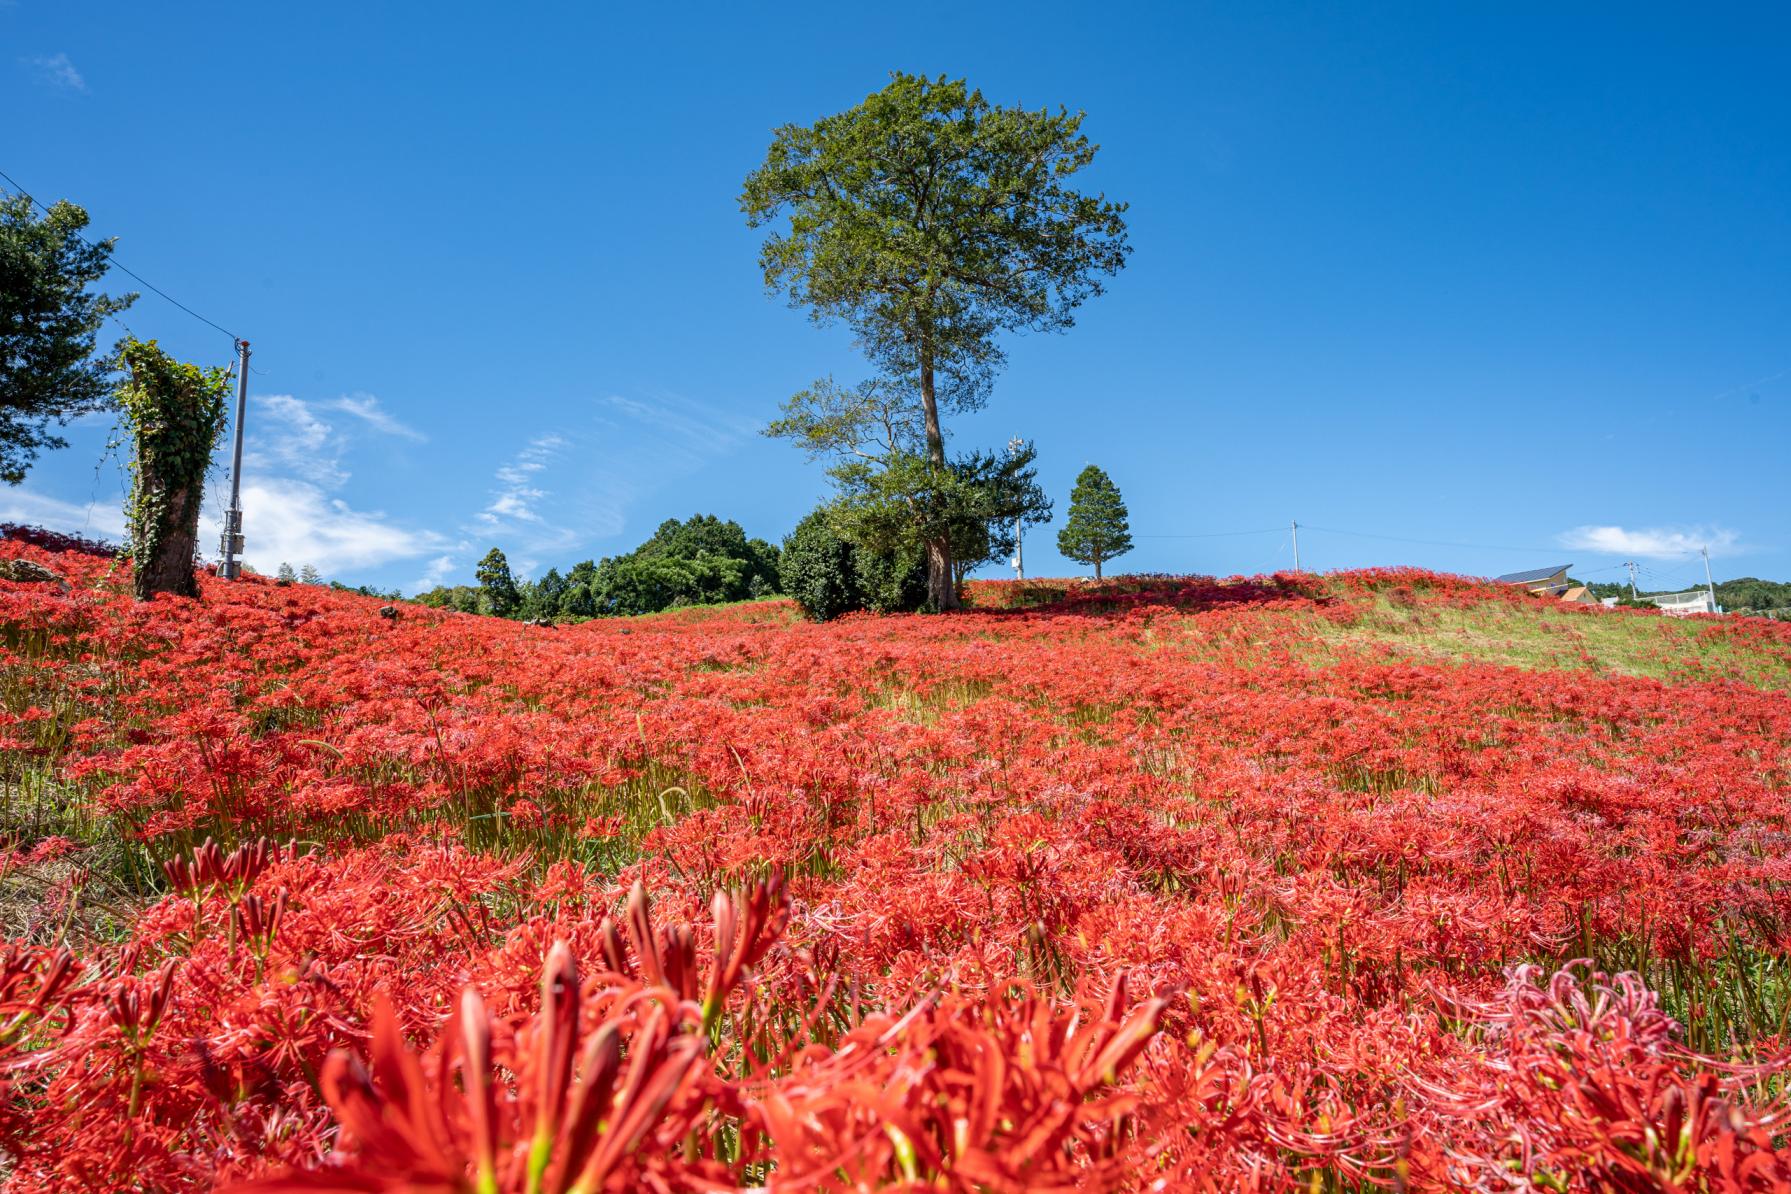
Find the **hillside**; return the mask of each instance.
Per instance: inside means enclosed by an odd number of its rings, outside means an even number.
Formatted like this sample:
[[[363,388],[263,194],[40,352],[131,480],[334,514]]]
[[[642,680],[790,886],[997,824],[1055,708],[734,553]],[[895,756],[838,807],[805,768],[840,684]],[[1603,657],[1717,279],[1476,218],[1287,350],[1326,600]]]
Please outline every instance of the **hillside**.
[[[550,629],[266,581],[203,582],[203,601],[129,602],[116,562],[49,538],[0,548],[58,572],[62,583],[0,581],[0,716],[7,852],[0,878],[8,1087],[0,1138],[15,1161],[8,1188],[188,1188],[341,1162],[354,1174],[474,1163],[486,1145],[522,1166],[536,1125],[616,1187],[731,1188],[786,1181],[833,1190],[948,1181],[955,1188],[1365,1188],[1372,1185],[1674,1188],[1791,1177],[1773,1150],[1784,1103],[1791,755],[1791,625],[1566,606],[1413,571],[1067,585],[974,582],[965,613],[806,623],[779,600]],[[612,1113],[579,1138],[577,1098],[603,1072],[615,1079]],[[551,1060],[579,1023],[573,962],[583,979],[590,1058]],[[445,1051],[407,1070],[399,1026],[418,1051],[442,1031]],[[334,1130],[344,1105],[370,1108],[350,1138]],[[468,1073],[495,1084],[487,1113],[468,1091]]]

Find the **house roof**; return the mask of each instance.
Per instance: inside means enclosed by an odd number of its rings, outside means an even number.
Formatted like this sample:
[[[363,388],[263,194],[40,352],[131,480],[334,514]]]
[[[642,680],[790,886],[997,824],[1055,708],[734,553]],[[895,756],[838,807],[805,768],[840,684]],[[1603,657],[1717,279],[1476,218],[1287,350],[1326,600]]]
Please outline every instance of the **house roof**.
[[[1498,576],[1494,578],[1496,583],[1511,584],[1527,584],[1547,580],[1559,573],[1565,572],[1572,564],[1564,564],[1556,566],[1533,569]]]

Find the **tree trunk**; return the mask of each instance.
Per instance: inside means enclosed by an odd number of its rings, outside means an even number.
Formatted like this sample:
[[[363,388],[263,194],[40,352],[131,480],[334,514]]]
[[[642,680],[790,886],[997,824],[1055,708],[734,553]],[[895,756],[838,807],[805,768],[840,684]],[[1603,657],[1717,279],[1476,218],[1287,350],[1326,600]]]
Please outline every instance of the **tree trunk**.
[[[160,511],[159,526],[135,532],[133,592],[136,600],[147,601],[157,593],[169,593],[196,598],[199,594],[194,568],[202,493],[201,486],[193,485],[166,494],[166,503]],[[137,482],[146,495],[161,490],[162,478],[148,475],[151,470],[140,463]]]
[[[919,377],[925,422],[928,458],[933,468],[943,471],[947,465],[936,399],[933,354],[930,330],[923,329],[920,336],[918,356]],[[943,538],[927,542],[928,593],[929,603],[937,610],[956,609],[959,605],[949,539]]]
[[[1095,576],[1097,583],[1102,579],[1101,558],[1097,555],[1094,560]]]

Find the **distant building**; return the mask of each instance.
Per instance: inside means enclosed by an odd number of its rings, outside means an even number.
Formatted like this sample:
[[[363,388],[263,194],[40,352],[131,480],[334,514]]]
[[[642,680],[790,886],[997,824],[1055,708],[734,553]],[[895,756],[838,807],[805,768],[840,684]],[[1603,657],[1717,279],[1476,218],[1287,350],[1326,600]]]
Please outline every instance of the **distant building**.
[[[1540,595],[1564,596],[1572,586],[1566,576],[1571,563],[1558,566],[1541,568],[1498,576],[1493,579],[1495,583],[1521,587],[1532,593]]]
[[[1584,585],[1575,585],[1562,592],[1559,598],[1565,602],[1580,604],[1598,604],[1597,598],[1592,595],[1588,587]]]
[[[1723,612],[1705,588],[1679,593],[1644,595],[1640,599],[1654,604],[1667,614],[1675,616],[1684,616],[1694,614],[1717,614]]]

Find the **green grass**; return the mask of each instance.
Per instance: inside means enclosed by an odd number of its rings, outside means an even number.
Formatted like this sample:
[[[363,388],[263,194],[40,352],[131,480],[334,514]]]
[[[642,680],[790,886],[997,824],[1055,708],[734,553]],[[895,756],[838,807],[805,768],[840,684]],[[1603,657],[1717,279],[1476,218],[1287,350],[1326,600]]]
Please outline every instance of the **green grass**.
[[[1761,688],[1791,689],[1791,649],[1736,640],[1724,624],[1547,604],[1543,601],[1510,605],[1489,602],[1465,608],[1436,605],[1399,605],[1381,593],[1362,606],[1359,616],[1341,625],[1316,616],[1303,619],[1313,635],[1305,653],[1315,662],[1332,662],[1343,655],[1379,651],[1394,658],[1423,663],[1485,662],[1532,670],[1557,670],[1644,677],[1666,681],[1733,679]]]

